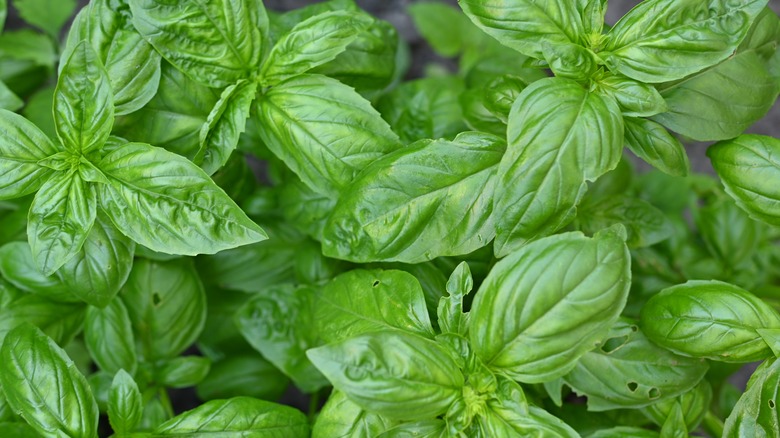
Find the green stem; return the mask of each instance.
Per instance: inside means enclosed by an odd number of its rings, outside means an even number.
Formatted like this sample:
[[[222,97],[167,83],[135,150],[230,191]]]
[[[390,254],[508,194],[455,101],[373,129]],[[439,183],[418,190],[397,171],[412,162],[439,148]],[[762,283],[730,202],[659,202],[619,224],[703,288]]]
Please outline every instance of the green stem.
[[[715,415],[712,411],[708,411],[703,419],[702,426],[707,432],[710,435],[717,438],[722,436],[724,429],[724,424],[722,420]]]
[[[309,423],[313,423],[315,419],[319,405],[321,393],[320,389],[311,395],[309,403],[308,414]]]
[[[166,388],[160,386],[158,393],[161,402],[169,419],[175,417],[171,401],[168,394]]]

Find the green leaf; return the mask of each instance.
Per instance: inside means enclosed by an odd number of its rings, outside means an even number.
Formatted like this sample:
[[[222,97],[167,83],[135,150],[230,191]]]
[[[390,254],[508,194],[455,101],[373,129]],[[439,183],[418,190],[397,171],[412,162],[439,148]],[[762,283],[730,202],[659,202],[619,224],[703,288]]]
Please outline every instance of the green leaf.
[[[747,388],[726,420],[723,436],[729,438],[755,436],[775,436],[780,428],[780,419],[778,413],[778,402],[780,387],[780,360],[773,358],[762,363],[748,381]]]
[[[333,384],[336,389],[345,393],[347,397],[364,409],[390,418],[409,421],[427,419],[443,414],[461,393],[464,379],[457,365],[446,350],[433,341],[410,333],[398,331],[384,331],[365,334],[349,338],[340,342],[308,350],[307,354],[314,364]]]
[[[6,31],[0,37],[0,57],[7,59],[11,59],[23,62],[14,66],[22,70],[21,74],[28,74],[33,71],[33,67],[42,67],[49,74],[59,59],[53,39],[44,34],[28,29],[20,29],[22,30]],[[38,81],[26,82],[22,79],[21,81],[24,87],[34,88],[41,84]],[[12,83],[4,79],[10,85]]]
[[[521,382],[536,383],[548,381],[563,375],[575,366],[579,358],[598,344],[616,321],[626,302],[631,277],[629,253],[625,245],[625,229],[621,226],[615,226],[588,238],[580,233],[567,233],[549,237],[530,244],[497,263],[490,272],[477,293],[470,314],[470,340],[475,352],[487,366]]]
[[[109,394],[108,405],[108,415],[110,424],[115,434],[121,436],[129,434],[140,421],[143,413],[142,398],[141,393],[136,383],[131,376],[124,370],[120,369],[113,378]]]
[[[239,142],[239,136],[244,132],[247,119],[250,114],[251,105],[256,97],[257,83],[253,81],[241,81],[226,88],[222,93],[220,99],[214,107],[200,130],[199,137],[199,148],[192,162],[201,166],[207,174],[211,175],[224,165]]]
[[[642,83],[617,74],[606,73],[598,78],[595,85],[597,91],[616,100],[624,116],[633,117],[647,117],[667,111],[667,105],[663,98],[656,88],[651,85]]]
[[[478,418],[479,429],[484,437],[503,436],[536,436],[547,437],[576,438],[580,436],[572,427],[543,409],[535,406],[530,406],[528,415],[523,415],[513,410],[504,408],[496,403],[489,408],[484,416]]]
[[[351,183],[355,176],[374,160],[400,147],[398,138],[370,104],[352,89],[334,80],[323,76],[307,74],[295,77],[280,84],[258,98],[257,114],[260,125],[260,136],[269,149],[277,156],[313,190],[334,197]]]
[[[459,4],[468,17],[480,28],[503,44],[529,57],[540,59],[544,58],[545,43],[551,45],[571,43],[578,44],[583,31],[583,24],[574,2],[550,2],[542,0],[511,0],[507,1],[461,0]]]
[[[161,74],[161,56],[133,27],[129,18],[129,8],[124,1],[118,3],[113,0],[94,0],[81,10],[72,24],[61,58],[68,59],[74,48],[83,40],[88,41],[105,67],[113,94],[116,115],[129,114],[143,107],[157,92]]]
[[[470,38],[479,32],[465,15],[449,4],[433,2],[413,2],[406,8],[412,19],[417,30],[437,54],[446,57],[453,57],[461,53],[470,42]]]
[[[156,262],[137,258],[130,275],[120,295],[128,311],[133,327],[142,347],[141,355],[145,360],[165,359],[177,356],[196,340],[203,328],[206,317],[206,299],[202,284],[190,259],[179,259],[166,262]]]
[[[374,413],[365,410],[350,400],[342,391],[334,390],[318,415],[312,429],[312,438],[348,437],[353,438],[373,438],[379,436],[396,423]]]
[[[509,74],[504,74],[489,83],[484,91],[484,103],[487,110],[489,111],[503,122],[507,123],[509,114],[514,103],[522,92],[529,84],[528,80],[522,77]]]
[[[44,276],[33,260],[30,245],[26,242],[15,241],[4,245],[0,249],[0,272],[2,276],[14,285],[24,291],[39,295],[59,302],[80,302],[79,298],[74,295],[67,286],[57,276]]]
[[[675,402],[671,411],[665,422],[663,424],[660,433],[659,438],[685,438],[689,437],[683,414],[682,408],[679,402]]]
[[[306,357],[305,351],[310,348],[321,345],[320,335],[314,326],[313,316],[315,312],[314,303],[316,298],[315,291],[307,287],[296,287],[286,284],[264,288],[263,293],[254,295],[235,313],[236,323],[239,330],[248,343],[286,375],[290,377],[301,390],[307,392],[314,392],[327,384],[326,380]]]
[[[680,395],[675,398],[668,398],[641,409],[644,414],[659,426],[663,426],[665,422],[676,409],[676,405],[680,406],[687,430],[695,430],[708,412],[712,401],[713,394],[712,385],[704,378],[695,388]]]
[[[618,426],[608,429],[601,429],[589,435],[588,438],[659,438],[659,433],[655,431],[651,431],[643,428],[628,426]]]
[[[438,323],[442,333],[452,333],[466,336],[469,324],[469,314],[463,312],[463,303],[465,296],[471,292],[474,283],[468,263],[464,261],[460,263],[452,273],[449,278],[446,285],[446,289],[448,296],[443,297],[439,300],[437,309]]]
[[[404,422],[394,427],[379,435],[378,438],[448,438],[447,423],[442,419],[431,419],[429,420],[423,420],[415,422]]]
[[[48,437],[74,436],[88,438],[97,437],[98,417],[99,413],[97,405],[85,378],[78,371],[73,363],[56,343],[37,328],[29,324],[24,324],[8,333],[0,350],[0,380],[9,405],[43,436]]]
[[[270,400],[279,400],[289,385],[289,380],[272,364],[256,353],[248,354],[234,354],[212,363],[209,373],[196,387],[198,398],[205,401],[240,396],[248,396]]]
[[[685,149],[680,141],[672,135],[660,124],[644,118],[624,117],[625,137],[625,142],[628,149],[640,158],[657,169],[662,171],[672,176],[687,176],[690,171],[690,163]]]
[[[775,357],[780,357],[780,329],[756,329],[757,332],[767,344],[772,351]]]
[[[56,129],[54,125],[54,121],[52,111],[53,95],[55,90],[55,86],[47,86],[41,88],[29,97],[26,104],[21,112],[27,120],[33,122],[49,138],[56,138]]]
[[[198,82],[211,87],[221,88],[234,83],[241,79],[249,79],[257,70],[262,53],[265,34],[268,26],[266,12],[261,0],[230,0],[175,2],[160,0],[129,0],[134,26],[160,53],[164,58]]]
[[[705,245],[711,254],[723,262],[730,270],[737,269],[742,264],[754,258],[765,237],[766,226],[749,218],[747,214],[739,208],[731,198],[721,195],[710,202],[692,210],[694,222]]]
[[[575,390],[579,395],[588,397],[588,411],[602,411],[615,409],[644,407],[664,399],[673,398],[690,390],[702,379],[708,368],[707,362],[700,360],[681,357],[653,344],[630,320],[622,319],[617,322],[600,347],[584,355],[572,370],[564,378],[564,382]]]
[[[97,214],[95,222],[79,251],[56,272],[57,276],[68,290],[82,300],[94,306],[105,307],[116,295],[126,281],[132,267],[135,243],[119,232],[101,209]]]
[[[383,331],[395,333],[402,331],[433,339],[434,334],[428,314],[422,289],[417,279],[406,272],[395,270],[353,270],[336,277],[322,289],[315,307],[314,319],[320,336],[327,342],[336,342],[367,333]]]
[[[674,230],[673,225],[665,214],[651,204],[641,199],[624,195],[616,195],[603,198],[594,202],[585,202],[578,213],[577,222],[581,230],[587,234],[594,234],[600,230],[618,223],[623,224],[626,228],[628,236],[626,242],[630,248],[648,247],[672,237]]]
[[[754,295],[734,285],[714,281],[689,281],[684,284],[666,288],[650,299],[641,310],[641,325],[648,338],[660,346],[683,355],[720,361],[741,363],[756,361],[772,356],[772,351],[755,330],[765,328],[780,329],[780,315],[770,306]]]
[[[40,188],[51,173],[50,169],[40,166],[39,161],[59,152],[58,148],[33,124],[21,116],[5,110],[0,109],[0,199],[8,199],[20,197],[34,192]]]
[[[415,143],[372,163],[340,198],[323,232],[323,253],[328,256],[359,262],[382,261],[399,261],[407,263],[418,263],[442,256],[467,254],[486,245],[492,240],[494,231],[492,200],[496,169],[504,151],[503,139],[488,134],[467,132],[461,134],[452,141],[440,140],[426,140]]]
[[[40,438],[41,435],[31,426],[25,423],[17,422],[0,422],[0,434],[10,437],[19,438]]]
[[[108,75],[96,53],[87,42],[82,41],[73,50],[61,72],[54,95],[53,106],[54,119],[57,135],[66,149],[78,154],[85,154],[103,146],[110,134],[114,119],[113,95]]]
[[[211,360],[207,358],[199,356],[181,356],[168,361],[157,370],[155,374],[157,382],[167,387],[176,388],[182,388],[194,386],[201,382],[209,372],[211,364]]]
[[[260,71],[260,82],[265,87],[274,86],[290,78],[305,73],[314,68],[335,59],[342,52],[364,31],[372,24],[372,18],[364,13],[353,11],[334,11],[316,15],[301,22],[279,39],[271,50]]]
[[[114,374],[123,369],[134,375],[138,360],[134,335],[128,310],[121,299],[117,298],[110,301],[106,307],[102,308],[88,306],[85,322],[84,333],[84,340],[92,358],[99,368],[107,373]]]
[[[64,303],[50,300],[39,295],[25,293],[0,309],[0,340],[4,339],[7,333],[21,324],[27,322],[35,325],[60,345],[67,345],[81,332],[85,317],[85,306],[80,304]]]
[[[55,40],[59,39],[61,30],[73,13],[77,5],[76,0],[63,0],[55,2],[44,0],[12,0],[12,3],[18,12],[20,17],[30,24],[39,28],[47,33]]]
[[[2,32],[4,28],[7,16],[8,11],[7,8],[7,0],[0,0],[0,32]]]
[[[88,183],[82,180],[78,173],[65,171],[54,174],[40,189],[33,200],[30,210],[27,229],[32,255],[38,267],[46,277],[51,275],[80,251],[96,219],[96,194],[94,188]]]
[[[25,105],[24,101],[11,90],[4,82],[0,81],[0,108],[11,111],[17,111]]]
[[[777,157],[780,152],[780,140],[770,137],[755,135],[743,135],[732,140],[718,143],[710,147],[707,152],[712,164],[725,187],[726,191],[751,218],[776,226],[780,226],[780,187],[773,183],[780,174],[780,161]]]
[[[217,435],[229,435],[239,434],[261,438],[304,438],[309,437],[309,427],[307,417],[294,408],[262,400],[245,397],[236,397],[228,400],[216,400],[208,402],[192,410],[183,413],[157,427],[153,432],[155,436],[172,436],[179,437]]]
[[[243,211],[200,169],[186,159],[163,149],[140,143],[129,143],[107,154],[96,166],[109,178],[109,184],[99,186],[100,204],[120,231],[135,241],[153,250],[169,254],[195,255],[203,253],[210,254],[226,249],[260,241],[266,238],[265,232],[247,217]]]
[[[512,108],[509,118],[507,150],[499,165],[494,205],[494,210],[502,213],[496,220],[495,254],[501,258],[529,241],[552,233],[567,224],[575,216],[576,206],[586,191],[586,181],[592,181],[617,166],[621,156],[623,133],[622,117],[615,101],[587,91],[574,81],[561,78],[550,78],[534,82],[522,92]]]
[[[640,4],[619,20],[606,36],[603,52],[599,54],[610,69],[640,82],[655,83],[677,80],[716,64],[731,55],[745,36],[753,20],[768,3],[764,0],[751,0],[739,2],[724,0],[711,0],[696,2],[681,0],[649,0]]]

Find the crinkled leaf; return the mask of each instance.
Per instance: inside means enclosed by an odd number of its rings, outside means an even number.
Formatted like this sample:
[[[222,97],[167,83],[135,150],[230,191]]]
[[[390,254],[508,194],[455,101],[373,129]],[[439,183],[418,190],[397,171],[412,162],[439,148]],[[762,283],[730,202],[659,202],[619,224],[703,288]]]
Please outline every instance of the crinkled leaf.
[[[96,194],[92,185],[82,180],[78,172],[58,172],[47,181],[36,194],[30,208],[27,231],[32,255],[38,267],[46,277],[51,275],[80,251],[96,219]]]
[[[440,140],[427,140],[414,143],[371,164],[340,198],[323,232],[323,251],[325,255],[358,262],[383,261],[399,261],[407,263],[417,263],[441,256],[462,255],[487,245],[493,238],[493,189],[495,182],[495,173],[504,151],[503,139],[487,134],[469,132],[461,134],[452,141]]]
[[[88,438],[97,437],[98,419],[98,407],[86,380],[63,350],[56,343],[37,328],[29,324],[23,324],[8,333],[0,350],[0,380],[9,405],[43,436],[50,437],[74,436]]]
[[[105,156],[97,165],[109,180],[109,184],[99,185],[101,205],[120,231],[135,241],[153,250],[169,254],[195,255],[203,253],[212,254],[222,250],[260,241],[267,237],[264,231],[247,217],[243,211],[199,168],[186,159],[163,149],[140,143],[128,143]]]
[[[120,369],[115,375],[110,389],[108,403],[108,415],[111,426],[115,434],[120,436],[128,434],[139,422],[143,413],[142,396],[136,383],[130,374],[125,371]]]
[[[499,165],[494,206],[494,210],[502,213],[496,220],[495,252],[497,256],[504,256],[531,240],[550,234],[568,223],[575,215],[576,207],[587,188],[586,181],[592,181],[617,166],[621,156],[623,133],[622,117],[615,101],[588,91],[572,80],[560,78],[549,78],[535,82],[522,92],[512,108],[509,118],[507,150]]]
[[[633,80],[620,75],[607,73],[600,77],[596,83],[596,90],[615,99],[624,115],[630,117],[646,117],[661,113],[667,110],[667,105],[662,96],[654,86]]]
[[[195,0],[184,2],[161,0],[129,0],[134,26],[160,53],[163,57],[195,80],[207,86],[222,88],[241,79],[249,79],[259,66],[265,34],[268,26],[266,12],[261,0],[217,0],[211,1]]]
[[[127,308],[121,299],[115,298],[109,302],[107,306],[103,308],[88,306],[85,322],[84,335],[86,346],[93,360],[101,370],[113,375],[120,370],[125,370],[130,373],[135,373],[138,359],[136,351],[135,337]]]
[[[518,381],[533,383],[548,381],[563,375],[575,366],[579,358],[598,344],[616,321],[626,302],[631,277],[629,252],[625,245],[625,229],[620,225],[601,232],[589,239],[580,233],[567,233],[549,237],[527,245],[496,264],[478,290],[470,314],[470,340],[476,354],[492,369],[500,371]]]
[[[349,184],[359,172],[376,159],[400,147],[398,138],[370,104],[352,89],[334,80],[323,76],[307,74],[295,77],[280,84],[258,98],[257,113],[260,124],[260,136],[268,148],[277,156],[312,189],[334,197]]]
[[[365,409],[393,419],[414,420],[426,419],[443,414],[461,393],[464,379],[457,365],[446,350],[433,341],[413,334],[399,331],[386,331],[365,334],[349,338],[340,342],[308,350],[307,354],[314,364],[333,384],[336,389],[345,393],[349,399]]]
[[[54,121],[57,135],[66,149],[78,154],[85,154],[103,146],[110,135],[114,120],[113,94],[108,74],[91,45],[84,40],[74,48],[60,74],[54,96],[53,105]]]
[[[755,330],[763,328],[780,329],[780,316],[773,308],[751,293],[736,286],[718,281],[706,281],[692,280],[684,284],[666,288],[653,297],[643,306],[641,314],[641,325],[648,338],[660,346],[683,355],[727,362],[752,362],[772,356],[772,351]]]
[[[746,437],[775,436],[780,428],[780,416],[778,412],[778,405],[780,394],[780,360],[776,359],[770,359],[762,364],[753,374],[747,384],[747,388],[726,420],[723,437]]]
[[[626,147],[640,158],[657,169],[673,176],[687,176],[690,171],[690,163],[685,148],[679,140],[668,132],[663,126],[653,121],[644,118],[624,117],[625,137]]]
[[[50,175],[50,169],[40,166],[37,162],[59,152],[58,147],[34,125],[23,117],[12,112],[0,109],[0,199],[9,199],[23,196],[34,192],[40,188]]]
[[[353,402],[341,391],[334,390],[318,415],[312,429],[312,438],[372,438],[377,437],[394,425],[394,422],[374,413],[368,412]]]
[[[309,426],[307,417],[302,413],[294,408],[262,400],[245,397],[236,397],[230,399],[209,401],[192,410],[183,413],[162,424],[154,430],[154,436],[173,436],[177,437],[188,436],[230,435],[243,435],[261,438],[305,438],[309,436]]]
[[[731,55],[745,36],[753,20],[767,4],[767,0],[752,0],[736,2],[725,0],[712,0],[691,2],[684,0],[648,0],[643,2],[620,19],[608,33],[601,56],[610,69],[642,82],[654,83],[677,80],[716,64]]]

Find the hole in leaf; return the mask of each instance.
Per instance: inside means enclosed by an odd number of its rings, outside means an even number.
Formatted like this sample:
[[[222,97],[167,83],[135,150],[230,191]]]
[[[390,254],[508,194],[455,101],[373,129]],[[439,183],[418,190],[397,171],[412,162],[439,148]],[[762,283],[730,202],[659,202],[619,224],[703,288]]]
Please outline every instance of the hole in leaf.
[[[380,283],[380,281],[379,280],[375,280],[372,285],[373,287],[377,287]]]
[[[769,399],[768,402],[768,406],[769,404],[770,409],[775,409],[776,405],[774,400],[773,399]]]
[[[650,399],[656,399],[660,397],[660,390],[657,388],[653,387],[648,391],[648,395]]]
[[[153,293],[152,298],[153,305],[157,306],[158,305],[161,303],[162,299],[159,293]]]
[[[638,383],[631,381],[632,382],[628,382],[627,385],[628,389],[632,392],[635,392],[638,388]]]
[[[630,328],[632,332],[636,332],[640,329],[637,328],[639,327],[635,325],[631,325]]]
[[[623,336],[621,337],[611,338],[605,341],[603,345],[601,346],[601,350],[605,353],[609,354],[609,353],[613,352],[623,346],[628,340],[628,336]]]

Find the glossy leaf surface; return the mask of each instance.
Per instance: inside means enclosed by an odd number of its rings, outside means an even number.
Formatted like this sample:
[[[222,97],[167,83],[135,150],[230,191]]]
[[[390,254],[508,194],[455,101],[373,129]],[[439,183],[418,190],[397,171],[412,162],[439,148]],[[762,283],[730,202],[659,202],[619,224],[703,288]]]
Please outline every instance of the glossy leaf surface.
[[[130,375],[125,370],[119,370],[115,375],[110,389],[108,403],[108,411],[109,421],[113,430],[117,435],[121,436],[129,433],[139,422],[143,413],[142,400],[141,393],[136,383]]]
[[[52,170],[37,164],[41,160],[59,152],[58,147],[38,128],[20,115],[4,110],[0,110],[0,176],[0,199],[7,199],[19,197],[35,192],[47,179]]]
[[[87,309],[84,331],[84,339],[91,356],[100,369],[111,374],[115,374],[120,370],[124,370],[130,373],[134,373],[137,366],[137,358],[135,339],[131,322],[127,308],[121,299],[115,297],[105,308],[98,308],[90,305]]]

